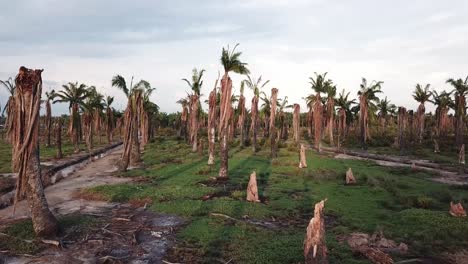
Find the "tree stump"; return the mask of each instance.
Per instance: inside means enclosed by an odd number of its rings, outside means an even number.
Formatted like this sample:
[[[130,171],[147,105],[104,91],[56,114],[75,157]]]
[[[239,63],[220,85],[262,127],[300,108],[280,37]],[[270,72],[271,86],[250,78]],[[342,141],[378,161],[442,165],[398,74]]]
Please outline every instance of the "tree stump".
[[[351,169],[352,168],[349,168],[346,173],[346,185],[356,184],[356,180]]]
[[[314,216],[311,220],[307,228],[307,231],[304,243],[304,255],[306,264],[324,264],[328,263],[327,256],[327,250],[325,236],[325,228],[324,215],[323,210],[326,199],[315,204]]]
[[[301,143],[300,148],[300,153],[299,168],[307,168],[306,155],[306,149],[303,143],[302,145]]]
[[[253,171],[250,176],[250,178],[247,189],[247,196],[246,200],[250,202],[260,202],[258,194],[257,182],[256,177],[256,173],[257,172]]]
[[[454,204],[453,202],[450,202],[450,209],[449,211],[450,215],[451,215],[455,217],[466,217],[466,212],[463,207],[461,203]]]

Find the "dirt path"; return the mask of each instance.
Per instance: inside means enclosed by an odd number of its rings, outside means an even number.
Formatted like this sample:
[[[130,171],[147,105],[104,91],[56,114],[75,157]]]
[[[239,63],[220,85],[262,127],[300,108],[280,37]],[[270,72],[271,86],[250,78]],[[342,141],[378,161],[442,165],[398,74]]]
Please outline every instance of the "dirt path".
[[[50,207],[55,215],[66,215],[70,217],[86,216],[94,219],[95,224],[89,227],[63,231],[56,239],[61,246],[47,245],[38,240],[33,242],[41,247],[41,252],[33,256],[18,255],[14,252],[0,251],[0,263],[13,263],[17,264],[32,263],[162,263],[164,257],[175,241],[174,235],[176,228],[183,224],[183,219],[176,216],[156,213],[146,210],[146,205],[133,206],[129,204],[112,203],[103,201],[91,201],[82,199],[76,195],[80,190],[94,186],[130,182],[131,178],[122,178],[111,176],[117,169],[116,165],[122,152],[122,146],[103,154],[99,159],[81,165],[77,168],[61,181],[46,188],[46,196]],[[16,205],[16,211],[14,215],[12,206],[0,210],[0,226],[29,217],[29,212],[27,202],[23,201]],[[66,170],[74,170],[72,167]]]
[[[46,196],[49,206],[54,213],[59,215],[68,214],[75,212],[90,213],[102,211],[103,208],[110,208],[115,207],[118,203],[110,203],[98,201],[90,201],[82,199],[77,199],[75,194],[81,190],[89,187],[107,184],[116,184],[130,181],[130,179],[114,177],[111,174],[117,170],[116,165],[120,156],[123,148],[119,147],[103,155],[103,157],[94,161],[88,163],[81,168],[71,173],[68,177],[54,185],[52,185],[46,188]],[[14,207],[12,206],[0,210],[0,222],[29,217],[29,210],[27,201],[22,201],[17,204],[15,213],[13,214]],[[70,167],[65,170],[72,170],[77,168]]]

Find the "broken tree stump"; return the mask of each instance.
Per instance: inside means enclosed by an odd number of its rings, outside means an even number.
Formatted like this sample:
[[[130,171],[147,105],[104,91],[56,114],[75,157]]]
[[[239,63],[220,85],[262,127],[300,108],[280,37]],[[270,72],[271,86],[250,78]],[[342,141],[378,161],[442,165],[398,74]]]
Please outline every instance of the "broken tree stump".
[[[465,217],[467,216],[466,212],[463,207],[461,203],[457,203],[455,204],[452,202],[450,202],[450,207],[449,214],[455,217]]]
[[[314,216],[311,220],[307,228],[307,231],[304,243],[304,256],[306,264],[328,264],[327,254],[327,250],[325,236],[325,228],[324,215],[323,210],[326,199],[315,204]]]
[[[352,168],[349,168],[346,173],[346,185],[356,184],[356,180],[351,169]]]
[[[260,202],[258,192],[256,176],[256,172],[254,171],[253,171],[250,176],[250,178],[247,189],[247,196],[246,200],[252,202]]]
[[[302,145],[301,143],[300,148],[300,153],[299,168],[307,168],[306,155],[306,149],[303,143]]]

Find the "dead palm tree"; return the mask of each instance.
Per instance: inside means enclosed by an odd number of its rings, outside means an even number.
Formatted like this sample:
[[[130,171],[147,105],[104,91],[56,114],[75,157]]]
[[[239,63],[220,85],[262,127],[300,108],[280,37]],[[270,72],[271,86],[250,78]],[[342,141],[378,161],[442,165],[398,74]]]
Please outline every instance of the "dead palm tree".
[[[257,137],[259,122],[259,114],[258,105],[260,96],[260,92],[262,88],[266,86],[270,80],[262,81],[262,75],[258,78],[252,77],[251,75],[247,75],[247,79],[242,82],[249,88],[253,91],[253,95],[251,109],[251,123],[250,130],[252,133],[252,139],[253,151],[256,152],[257,150]]]
[[[369,129],[369,109],[371,105],[378,101],[377,94],[382,92],[381,89],[382,81],[373,81],[368,85],[366,78],[362,78],[362,81],[360,85],[360,90],[358,91],[359,101],[359,112],[360,110],[359,119],[360,123],[361,143],[363,148],[367,149],[367,140],[370,134]]]
[[[141,80],[134,85],[132,76],[129,87],[124,79],[121,75],[117,75],[112,78],[112,86],[118,88],[123,91],[128,98],[127,107],[124,114],[124,149],[122,156],[122,161],[120,164],[120,170],[125,171],[129,165],[135,166],[140,160],[139,123],[140,125],[139,109],[142,109],[143,101],[143,94],[145,89],[151,89],[151,85],[146,80]]]
[[[113,142],[113,131],[115,126],[114,115],[114,110],[112,106],[112,104],[114,101],[114,97],[111,96],[107,96],[103,103],[106,110],[106,133],[109,145]]]
[[[180,118],[180,130],[179,135],[185,139],[186,141],[187,139],[187,126],[188,126],[187,122],[188,118],[188,114],[189,98],[181,98],[176,102],[182,106],[182,110]]]
[[[459,79],[456,80],[451,78],[445,81],[454,87],[455,97],[455,109],[456,127],[455,132],[456,144],[459,149],[462,145],[464,140],[464,127],[465,121],[464,121],[466,114],[466,96],[468,92],[468,75],[465,80]]]
[[[80,107],[84,105],[84,100],[88,95],[87,87],[85,84],[81,84],[69,82],[67,85],[62,85],[63,89],[55,94],[53,103],[68,103],[70,112],[70,120],[69,125],[68,132],[71,138],[74,148],[75,153],[79,151],[79,145],[82,131],[81,124],[81,119],[79,111]]]
[[[190,81],[184,78],[183,81],[185,81],[192,91],[192,93],[190,96],[190,141],[192,145],[192,152],[197,152],[198,136],[199,123],[198,117],[199,119],[199,110],[201,110],[200,100],[201,90],[203,83],[202,77],[205,70],[198,71],[195,67],[192,71],[192,76]]]
[[[14,112],[16,108],[15,103],[15,93],[16,85],[11,76],[8,80],[4,81],[0,80],[0,84],[6,88],[9,94],[9,97],[6,103],[2,112],[2,116],[6,111],[7,116],[6,125],[7,133],[7,137],[10,142],[14,142],[15,132],[14,134],[15,129],[14,126],[15,122],[14,122],[13,118],[9,118],[17,115]]]
[[[104,105],[102,103],[103,99],[103,95],[98,92],[94,86],[88,87],[88,95],[86,99],[82,105],[83,115],[83,120],[85,141],[89,152],[93,149],[93,134],[95,133],[100,134],[100,126],[102,110],[104,109]]]
[[[45,92],[46,99],[44,101],[46,109],[46,130],[47,136],[46,143],[46,147],[49,147],[51,144],[52,121],[51,104],[51,102],[55,96],[55,90],[51,90],[50,92]]]
[[[15,198],[15,204],[21,198],[26,197],[29,204],[34,231],[39,236],[55,236],[58,231],[58,223],[56,219],[49,209],[45,195],[41,177],[41,171],[39,153],[39,113],[41,101],[42,85],[42,81],[41,74],[43,70],[33,70],[21,67],[15,81],[16,85],[15,94],[15,116],[13,120],[17,129],[17,136],[12,144],[14,151],[12,150],[14,163],[18,165],[18,173]]]
[[[413,97],[419,104],[417,111],[417,118],[416,116],[417,122],[416,121],[417,129],[417,133],[418,143],[422,143],[424,133],[425,125],[425,104],[430,98],[432,94],[430,90],[430,84],[426,84],[424,87],[420,84],[416,84],[415,90],[413,94]]]
[[[428,100],[436,106],[435,116],[436,118],[435,133],[438,138],[441,135],[446,135],[448,131],[448,112],[450,108],[454,106],[454,103],[451,97],[452,92],[443,91],[439,93],[433,89],[432,94],[432,99]]]
[[[240,74],[249,74],[249,70],[247,68],[247,64],[241,61],[240,58],[243,52],[237,52],[236,49],[239,44],[236,44],[232,50],[230,50],[229,45],[227,49],[223,47],[220,61],[225,71],[221,83],[221,92],[220,111],[219,128],[221,137],[220,140],[220,163],[219,178],[228,178],[228,128],[232,120],[230,120],[232,109],[231,99],[232,85],[232,81],[229,75],[230,71]]]
[[[348,126],[353,120],[353,114],[351,110],[353,105],[357,103],[355,99],[350,100],[349,98],[350,92],[347,93],[346,94],[344,88],[341,93],[339,95],[336,101],[336,104],[338,108],[338,145],[340,148],[341,144],[341,140],[345,140],[348,130]]]
[[[386,130],[387,120],[389,115],[397,110],[397,107],[393,104],[385,97],[385,99],[379,100],[377,104],[378,114],[380,121],[381,128],[383,134]]]
[[[311,87],[315,92],[315,95],[310,95],[307,97],[313,101],[313,105],[314,127],[314,145],[317,150],[320,150],[320,144],[322,133],[322,126],[323,108],[323,104],[321,96],[322,93],[326,93],[329,88],[332,84],[332,80],[326,79],[327,71],[323,74],[317,74],[315,71],[315,77],[309,77],[310,81]]]
[[[327,129],[330,145],[334,145],[333,133],[334,129],[335,103],[336,99],[335,98],[336,94],[336,90],[337,90],[335,85],[332,85],[331,80],[329,84],[326,88],[326,89],[325,93],[327,97],[326,102],[326,119]]]

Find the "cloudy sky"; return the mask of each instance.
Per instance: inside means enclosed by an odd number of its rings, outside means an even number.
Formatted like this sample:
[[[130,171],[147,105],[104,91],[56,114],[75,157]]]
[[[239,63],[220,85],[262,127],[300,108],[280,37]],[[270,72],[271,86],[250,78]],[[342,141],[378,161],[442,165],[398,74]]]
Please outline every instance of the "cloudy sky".
[[[444,82],[449,77],[459,78],[468,75],[468,0],[437,1],[433,0],[393,1],[347,0],[247,0],[227,1],[213,0],[193,1],[169,0],[165,1],[67,0],[28,0],[22,1],[0,0],[2,8],[0,15],[0,79],[4,80],[10,76],[14,76],[21,65],[33,68],[44,68],[44,90],[57,89],[66,82],[76,81],[95,86],[104,94],[116,96],[116,108],[125,106],[123,93],[110,86],[112,75],[120,74],[127,78],[146,79],[157,89],[152,98],[164,111],[176,111],[180,108],[175,102],[186,94],[188,87],[179,79],[190,76],[192,67],[206,68],[203,92],[206,96],[212,88],[220,67],[219,58],[222,47],[239,43],[242,56],[254,76],[262,75],[271,81],[267,89],[278,87],[280,97],[287,95],[291,103],[300,103],[305,108],[302,98],[311,92],[308,78],[315,72],[327,72],[340,89],[345,89],[355,95],[362,77],[384,81],[383,91],[394,104],[415,108],[411,95],[416,83],[430,83],[437,90],[449,88]],[[0,105],[4,105],[7,94],[5,89],[0,88]],[[233,74],[234,87],[237,92],[242,77]],[[55,106],[55,112],[65,113],[67,106]],[[252,92],[246,91],[249,98]]]

